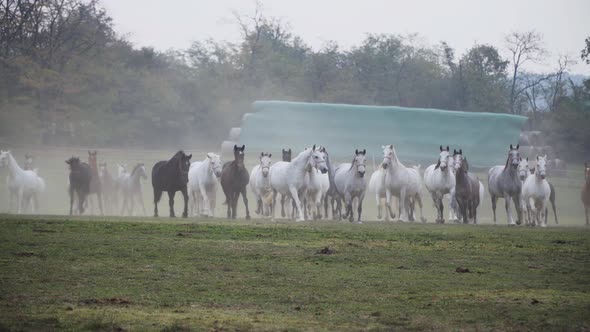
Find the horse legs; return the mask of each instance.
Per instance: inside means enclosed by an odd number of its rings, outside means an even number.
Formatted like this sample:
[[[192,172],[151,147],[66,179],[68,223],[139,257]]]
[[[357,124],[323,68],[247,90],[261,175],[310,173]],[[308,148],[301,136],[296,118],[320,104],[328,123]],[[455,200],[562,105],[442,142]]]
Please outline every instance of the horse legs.
[[[385,203],[387,208],[389,212],[389,215],[387,212],[385,216],[385,221],[389,221],[391,213],[391,202],[392,194],[390,188],[386,189],[386,198]]]
[[[521,226],[523,214],[522,208],[520,203],[521,201],[521,195],[520,193],[516,193],[518,194],[512,197],[513,201],[514,202],[517,214],[517,220],[516,224]]]
[[[246,219],[248,220],[250,219],[250,215],[249,211],[247,195],[247,188],[248,187],[244,186],[241,191],[243,202],[245,206],[246,212]]]
[[[408,207],[406,203],[406,188],[402,188],[400,191],[400,197],[399,199],[401,212],[400,210],[400,219],[403,223],[408,221]]]
[[[496,224],[496,206],[498,197],[496,195],[492,194],[489,196],[491,197],[491,201],[493,214],[493,220],[495,226]]]
[[[418,206],[420,210],[420,219],[422,223],[426,223],[427,221],[427,220],[423,215],[423,205],[421,195],[422,194],[418,193],[415,196],[415,200],[418,204]],[[442,202],[442,197],[441,200]]]
[[[362,209],[362,203],[364,198],[364,194],[360,196],[359,195],[358,202],[358,206],[357,210],[358,214],[358,218],[357,222],[360,223],[362,223],[361,219]]]
[[[586,223],[587,227],[588,226],[590,225],[589,219],[589,215],[588,211],[589,209],[586,205],[585,209]]]
[[[275,222],[275,213],[276,199],[277,191],[273,189],[271,195],[272,193],[271,208],[271,221]]]
[[[505,205],[505,207],[507,215],[507,224],[510,225],[515,225],[515,223],[512,216],[511,203],[511,198],[508,193],[504,193]]]
[[[86,193],[81,193],[79,190],[78,192],[78,205],[79,213],[81,216],[84,212],[84,204],[88,198]]]
[[[187,218],[188,216],[188,195],[187,188],[185,187],[181,189],[181,192],[183,196],[184,203],[184,207],[182,216],[183,218]]]
[[[175,218],[174,203],[174,201],[175,191],[168,191],[169,205],[170,216],[171,218]]]
[[[292,199],[294,202],[296,206],[297,210],[297,217],[296,222],[305,221],[303,213],[303,211],[300,199],[299,200],[298,192],[296,188],[290,185],[289,189]]]
[[[554,215],[555,223],[558,224],[558,220],[556,212],[555,197],[552,198],[554,199],[550,199],[550,203],[551,203]],[[547,213],[546,214],[547,216]]]
[[[144,203],[143,196],[141,191],[140,191],[136,193],[138,198],[138,200],[142,208],[142,210],[143,216],[146,216],[145,204]]]
[[[162,195],[162,191],[154,188],[154,217],[158,217],[158,206],[157,208],[158,203],[160,200]]]

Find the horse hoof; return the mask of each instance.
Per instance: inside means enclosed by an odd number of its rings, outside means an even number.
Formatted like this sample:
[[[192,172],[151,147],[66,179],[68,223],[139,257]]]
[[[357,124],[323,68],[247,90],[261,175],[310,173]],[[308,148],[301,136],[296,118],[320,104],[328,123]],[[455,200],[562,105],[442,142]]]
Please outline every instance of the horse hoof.
[[[248,214],[246,217],[246,220],[250,220],[251,218]]]
[[[185,213],[183,213],[182,218],[188,218],[188,215]]]

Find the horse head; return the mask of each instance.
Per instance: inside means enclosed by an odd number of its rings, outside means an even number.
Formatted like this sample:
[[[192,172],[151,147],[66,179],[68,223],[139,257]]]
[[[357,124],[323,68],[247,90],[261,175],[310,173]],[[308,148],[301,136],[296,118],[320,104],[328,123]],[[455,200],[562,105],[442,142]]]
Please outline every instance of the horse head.
[[[393,160],[395,156],[393,148],[393,145],[388,145],[386,146],[382,146],[383,152],[383,160],[382,164],[381,164],[384,169],[387,169],[393,162]]]
[[[537,160],[535,168],[535,175],[541,178],[541,179],[545,179],[546,177],[546,160],[547,156],[538,156],[538,154],[536,158]]]
[[[319,150],[321,149],[317,148],[316,149],[316,145],[313,145],[312,149],[310,154],[309,161],[311,167],[315,167],[317,169],[323,174],[324,174],[329,171],[328,170],[325,153]]]
[[[445,150],[441,144],[440,149],[439,159],[435,167],[435,169],[439,168],[440,166],[441,171],[444,172],[448,169],[450,155],[449,151],[450,149],[448,145]]]
[[[519,147],[518,143],[516,147],[511,146],[513,145],[511,144],[506,163],[505,167],[512,166],[513,169],[517,169],[520,161]]]
[[[361,151],[357,150],[355,150],[355,158],[354,158],[352,163],[351,168],[355,166],[356,165],[357,174],[362,178],[365,174],[366,170],[366,148]]]
[[[524,159],[522,158],[521,158],[519,163],[518,170],[520,180],[523,181],[528,177],[529,173],[528,157]]]
[[[282,161],[289,162],[291,162],[292,158],[292,150],[289,148],[288,150],[282,149]]]
[[[146,171],[144,163],[138,163],[134,169],[132,173],[132,175],[137,172],[139,176],[145,180],[146,178],[147,180],[147,171]]]
[[[11,152],[9,151],[0,150],[0,168],[3,168],[8,166],[9,160],[9,156]]]
[[[262,172],[263,177],[267,177],[269,173],[269,171],[271,164],[271,158],[272,154],[268,153],[269,154],[262,152],[259,159],[260,161],[260,168]]]
[[[222,167],[221,163],[220,156],[214,153],[208,153],[207,156],[209,164],[211,171],[212,169],[214,174],[218,179],[221,175],[222,171]]]
[[[88,160],[89,166],[93,169],[97,169],[97,151],[90,151],[89,149],[88,154]]]
[[[462,164],[463,159],[462,150],[461,148],[459,151],[455,150],[454,151],[452,159],[453,159],[453,164],[455,171],[458,171]]]
[[[178,159],[178,167],[180,174],[181,179],[184,183],[188,183],[188,175],[190,167],[190,159],[192,158],[192,154],[188,155],[183,152],[185,151],[179,151],[179,153],[177,153]]]
[[[80,167],[81,163],[79,157],[73,157],[73,156],[64,162],[69,165],[70,169],[71,170],[76,170]]]
[[[234,145],[234,161],[237,161],[239,165],[243,165],[244,164],[245,152],[244,154],[245,146],[246,145],[242,145],[242,147],[238,147],[237,145]]]
[[[25,158],[24,167],[25,170],[32,170],[33,166],[33,156],[28,154],[25,154]]]

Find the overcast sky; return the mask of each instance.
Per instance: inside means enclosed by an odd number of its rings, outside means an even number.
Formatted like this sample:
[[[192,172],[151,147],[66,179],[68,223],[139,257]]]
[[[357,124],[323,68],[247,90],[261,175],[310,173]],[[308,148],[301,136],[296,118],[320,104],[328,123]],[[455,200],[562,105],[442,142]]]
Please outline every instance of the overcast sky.
[[[360,43],[368,33],[388,33],[399,34],[418,33],[425,44],[435,44],[444,41],[457,50],[458,56],[476,43],[486,43],[502,48],[504,36],[511,31],[525,31],[534,29],[543,35],[545,46],[551,55],[545,64],[531,65],[527,68],[537,71],[551,70],[560,54],[570,54],[579,64],[572,66],[571,73],[590,75],[590,65],[583,64],[579,57],[585,38],[590,36],[590,0],[485,0],[366,0],[358,1],[336,0],[261,0],[264,16],[279,18],[288,23],[293,33],[303,38],[306,43],[315,49],[321,48],[327,41],[335,41],[345,49]],[[256,2],[252,0],[101,0],[114,22],[116,31],[125,36],[137,46],[152,46],[160,50],[188,48],[192,41],[210,39],[234,42],[239,40],[240,34],[232,12],[253,15]]]

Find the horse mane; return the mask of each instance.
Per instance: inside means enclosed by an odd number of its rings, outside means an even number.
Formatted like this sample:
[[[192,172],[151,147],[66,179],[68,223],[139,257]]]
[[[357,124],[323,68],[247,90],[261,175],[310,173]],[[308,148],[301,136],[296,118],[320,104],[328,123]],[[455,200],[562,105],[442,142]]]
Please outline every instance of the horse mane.
[[[171,159],[167,161],[167,165],[170,165],[182,159],[183,156],[185,156],[185,152],[183,150],[179,150],[179,151],[175,153]]]
[[[394,158],[396,163],[401,166],[405,167],[400,161],[398,158],[397,152],[394,146],[393,145],[392,143],[391,145],[390,145],[393,152]]]
[[[313,152],[311,148],[307,149],[306,149],[301,152],[294,158],[292,158],[291,163],[296,163],[299,159],[300,158],[306,153],[312,154],[311,153]],[[309,153],[308,151],[309,149]]]

